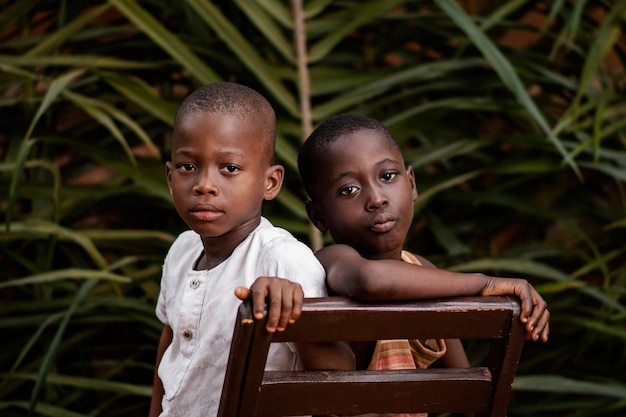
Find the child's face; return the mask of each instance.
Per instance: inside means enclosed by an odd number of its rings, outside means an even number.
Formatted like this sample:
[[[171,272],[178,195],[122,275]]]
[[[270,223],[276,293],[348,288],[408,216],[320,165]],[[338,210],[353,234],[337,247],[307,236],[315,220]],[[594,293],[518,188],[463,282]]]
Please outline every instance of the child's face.
[[[320,171],[314,187],[315,200],[308,205],[308,212],[315,225],[323,231],[329,230],[336,243],[348,244],[358,250],[362,256],[373,259],[399,259],[403,243],[412,222],[413,214],[413,204],[417,197],[412,167],[405,168],[401,152],[389,141],[374,130],[364,129],[341,137],[331,144],[329,150],[320,166]]]
[[[184,221],[202,237],[211,238],[226,236],[241,240],[257,226],[260,218],[263,200],[275,198],[282,184],[282,166],[270,166],[266,141],[259,137],[253,126],[246,125],[238,117],[212,113],[196,112],[181,120],[176,127],[172,144],[172,161],[166,164],[168,184],[177,211]]]

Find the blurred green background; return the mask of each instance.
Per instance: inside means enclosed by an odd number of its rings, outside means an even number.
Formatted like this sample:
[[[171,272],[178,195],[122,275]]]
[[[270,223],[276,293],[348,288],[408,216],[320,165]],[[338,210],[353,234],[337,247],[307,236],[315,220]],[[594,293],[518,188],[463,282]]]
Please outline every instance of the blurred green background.
[[[0,0],[0,399],[0,416],[146,416],[160,326],[154,314],[162,261],[171,242],[185,227],[175,212],[165,183],[164,168],[173,117],[179,103],[195,87],[218,80],[236,81],[257,89],[271,101],[278,114],[278,160],[287,168],[287,179],[279,198],[265,206],[265,215],[315,248],[329,238],[312,233],[304,212],[304,194],[295,169],[298,146],[316,124],[335,113],[354,112],[377,118],[390,128],[416,172],[419,195],[407,249],[426,256],[441,268],[529,278],[548,301],[552,313],[551,338],[547,344],[527,343],[514,386],[509,416],[626,416],[626,45],[626,1],[578,0],[293,1],[281,0],[108,0]],[[470,345],[467,350],[474,361],[482,354]]]

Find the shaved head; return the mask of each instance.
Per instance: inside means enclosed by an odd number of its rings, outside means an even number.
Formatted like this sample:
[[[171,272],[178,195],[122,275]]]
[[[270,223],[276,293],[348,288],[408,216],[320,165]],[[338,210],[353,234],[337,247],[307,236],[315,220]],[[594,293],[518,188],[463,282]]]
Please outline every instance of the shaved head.
[[[216,82],[199,88],[186,97],[179,108],[174,122],[173,148],[177,137],[176,132],[181,122],[192,115],[212,113],[230,116],[239,119],[242,124],[252,128],[258,132],[258,139],[267,145],[265,155],[272,163],[274,158],[276,125],[276,115],[271,105],[259,92],[240,84],[228,82]]]

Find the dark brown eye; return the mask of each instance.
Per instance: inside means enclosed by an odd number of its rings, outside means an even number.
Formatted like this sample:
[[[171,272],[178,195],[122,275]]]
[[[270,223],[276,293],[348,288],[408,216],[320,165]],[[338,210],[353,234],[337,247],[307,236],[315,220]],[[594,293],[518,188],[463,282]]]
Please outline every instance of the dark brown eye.
[[[195,165],[190,163],[184,163],[179,165],[179,168],[184,171],[191,171],[195,169]]]
[[[393,172],[387,172],[382,175],[381,178],[384,181],[390,181],[394,179],[397,175],[397,173]]]
[[[340,190],[340,195],[349,195],[353,194],[358,191],[359,188],[355,186],[346,186]]]
[[[235,173],[241,170],[240,169],[238,166],[230,164],[231,165],[226,165],[221,169],[227,173]]]

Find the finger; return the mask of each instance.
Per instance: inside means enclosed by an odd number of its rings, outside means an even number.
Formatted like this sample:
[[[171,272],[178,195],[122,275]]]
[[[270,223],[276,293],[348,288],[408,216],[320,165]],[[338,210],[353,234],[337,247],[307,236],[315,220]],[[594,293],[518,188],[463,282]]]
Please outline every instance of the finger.
[[[281,307],[278,324],[277,323],[276,330],[279,331],[284,331],[291,317],[292,308],[293,302],[293,297],[294,289],[289,285],[282,287]]]
[[[250,289],[252,297],[253,305],[253,313],[256,320],[261,320],[265,317],[266,303],[266,297],[269,292],[267,280],[257,279]]]
[[[301,286],[298,286],[296,291],[294,293],[292,306],[291,317],[289,320],[289,323],[292,324],[296,322],[299,318],[301,316],[304,297],[304,294]]]
[[[535,290],[534,307],[531,317],[529,319],[526,325],[528,333],[536,329],[535,334],[536,336],[543,328],[547,322],[547,319],[549,319],[549,311],[546,317],[547,308],[547,304],[539,294]]]
[[[535,305],[533,294],[534,289],[528,283],[524,281],[524,285],[518,288],[519,292],[518,296],[521,302],[521,308],[520,319],[522,322],[527,324],[527,328],[532,325],[530,322],[534,313],[534,309]]]
[[[251,295],[251,291],[247,288],[242,286],[239,286],[235,288],[234,292],[236,297],[243,301],[248,299]]]
[[[544,329],[541,334],[541,339],[543,342],[547,342],[549,337],[549,323],[546,323],[546,325],[544,328]]]
[[[281,299],[282,298],[280,292],[272,288],[269,293],[267,316],[266,328],[268,332],[272,333],[276,331],[278,326],[281,315],[282,304]]]
[[[549,320],[550,314],[548,310],[546,309],[543,314],[541,318],[538,322],[533,332],[532,340],[537,342],[540,338],[543,342],[547,342],[549,333]]]

